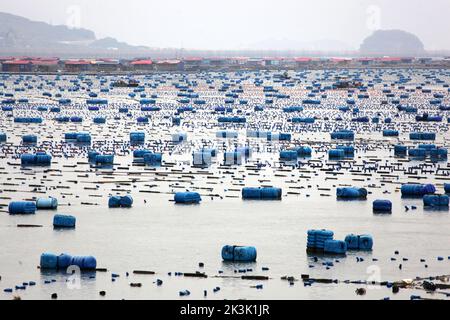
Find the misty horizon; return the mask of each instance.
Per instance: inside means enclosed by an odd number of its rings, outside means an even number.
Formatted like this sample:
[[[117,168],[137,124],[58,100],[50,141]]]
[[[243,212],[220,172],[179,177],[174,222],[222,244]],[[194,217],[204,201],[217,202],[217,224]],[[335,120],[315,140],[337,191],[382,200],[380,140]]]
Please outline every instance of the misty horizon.
[[[444,30],[450,30],[450,21],[444,17],[450,10],[450,2],[442,0],[435,0],[423,8],[418,0],[409,1],[401,0],[393,2],[384,0],[362,1],[350,1],[344,4],[329,0],[305,1],[281,0],[276,2],[248,0],[244,3],[232,0],[221,6],[206,0],[195,0],[187,2],[176,0],[167,2],[131,0],[126,5],[116,0],[108,1],[62,0],[57,2],[48,0],[22,0],[20,1],[3,1],[0,5],[0,11],[22,16],[29,19],[59,25],[93,30],[98,38],[112,37],[130,44],[158,48],[182,48],[190,50],[292,50],[353,51],[358,50],[363,40],[377,30],[398,29],[413,33],[423,41],[426,50],[450,50],[450,39],[444,36]]]

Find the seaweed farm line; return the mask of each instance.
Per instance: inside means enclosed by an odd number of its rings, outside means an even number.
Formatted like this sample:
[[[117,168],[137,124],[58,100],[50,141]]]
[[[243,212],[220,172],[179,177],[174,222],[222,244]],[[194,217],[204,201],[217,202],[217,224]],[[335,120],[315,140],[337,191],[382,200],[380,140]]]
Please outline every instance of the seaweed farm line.
[[[102,75],[0,75],[0,299],[52,299],[129,299],[409,299],[414,298],[449,299],[448,277],[450,264],[450,222],[446,194],[450,189],[450,170],[447,159],[450,109],[450,70],[396,69],[344,70],[289,71],[289,76],[273,71],[106,76]],[[347,250],[345,255],[333,255],[307,251],[308,230],[332,230],[336,240],[351,234],[370,235],[373,240],[373,250]],[[70,272],[40,268],[42,253],[95,257],[97,271]],[[13,214],[10,203],[49,197],[57,198],[57,209],[39,209],[33,214]],[[225,245],[251,246],[257,249],[256,261],[224,261],[221,251]],[[242,199],[245,187],[281,189],[281,200]],[[402,197],[404,184],[434,185],[431,194],[442,195],[429,201],[422,197]],[[54,214],[76,217],[76,228],[54,228]],[[193,205],[176,203],[190,198],[174,198],[175,192],[197,192],[202,201]],[[338,188],[358,187],[346,191],[365,190],[362,199],[340,199]],[[388,200],[393,204],[390,214],[373,212],[374,200]],[[355,79],[363,85],[356,88],[336,89],[336,78]],[[119,79],[139,81],[139,87],[114,87]],[[144,158],[137,156],[137,150],[147,150]],[[112,209],[111,198],[117,202]],[[15,210],[26,210],[19,205]]]

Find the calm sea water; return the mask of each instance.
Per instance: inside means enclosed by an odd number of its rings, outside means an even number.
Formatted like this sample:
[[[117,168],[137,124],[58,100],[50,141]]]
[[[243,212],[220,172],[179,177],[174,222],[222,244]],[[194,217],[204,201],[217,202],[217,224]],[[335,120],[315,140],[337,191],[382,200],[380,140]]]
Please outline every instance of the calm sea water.
[[[7,205],[10,201],[45,196],[56,196],[60,204],[57,211],[40,211],[30,216],[11,216],[6,212],[0,212],[0,299],[9,299],[18,294],[24,299],[49,299],[53,292],[61,299],[203,299],[204,290],[208,291],[207,299],[383,299],[409,299],[411,294],[425,295],[424,290],[402,290],[394,296],[388,288],[369,288],[365,296],[356,296],[355,289],[363,285],[339,284],[315,284],[306,288],[300,280],[291,285],[280,277],[293,276],[299,279],[302,273],[314,278],[389,281],[447,274],[450,262],[449,211],[424,211],[421,199],[402,199],[398,187],[409,180],[436,184],[441,193],[443,180],[434,180],[433,176],[422,174],[423,180],[412,179],[400,173],[398,178],[383,178],[375,172],[372,176],[355,175],[342,168],[342,175],[335,175],[306,166],[298,169],[266,167],[255,175],[245,165],[254,165],[257,159],[277,161],[278,153],[257,153],[244,165],[219,169],[217,163],[206,169],[194,169],[182,161],[190,162],[194,147],[183,145],[176,148],[173,154],[165,153],[164,161],[177,163],[172,167],[148,168],[131,165],[133,159],[128,155],[115,156],[115,172],[90,168],[85,156],[67,159],[55,157],[51,168],[62,171],[46,171],[42,167],[24,171],[10,155],[0,160],[2,190],[0,204]],[[1,123],[13,143],[18,145],[22,134],[37,133],[42,141],[62,141],[64,132],[89,130],[95,140],[109,140],[102,145],[105,150],[111,147],[113,140],[126,140],[128,132],[139,128],[133,120],[123,119],[107,126],[92,126],[88,124],[50,125],[19,125],[4,117]],[[349,233],[373,235],[374,247],[372,252],[349,252],[346,257],[322,257],[316,262],[306,252],[306,232],[314,227],[333,230],[336,239],[343,239]],[[37,267],[42,252],[63,253],[96,256],[99,267],[107,268],[108,272],[83,273],[79,283],[67,282],[70,276],[62,272],[41,272]],[[357,141],[356,164],[377,159],[391,163],[398,162],[384,146],[396,143],[396,139],[383,140],[378,133],[358,133],[358,137],[378,142],[378,147],[371,151],[361,151],[371,143]],[[258,253],[257,262],[245,264],[224,263],[221,258],[221,247],[228,244],[256,246]],[[283,188],[283,199],[279,201],[243,201],[240,196],[242,186],[270,185]],[[370,192],[367,201],[336,201],[335,188],[341,185],[353,185],[367,188]],[[204,200],[198,205],[174,205],[173,192],[187,189],[200,192]],[[129,209],[108,209],[108,194],[124,194],[128,192],[134,197],[134,206]],[[78,226],[73,230],[53,230],[52,217],[56,213],[76,215]],[[330,136],[324,133],[294,133],[294,140],[312,144],[313,149],[325,146]],[[191,141],[205,137],[221,145],[215,138],[216,129],[198,125],[185,128]],[[171,129],[153,122],[145,129],[152,141],[169,140]],[[393,201],[393,212],[389,215],[373,215],[372,201],[380,198]],[[235,269],[253,269],[249,274],[270,276],[268,281],[241,280]],[[36,286],[12,293],[4,293],[2,289],[14,287],[28,281],[36,281]],[[184,278],[174,272],[206,272],[208,279]],[[133,275],[132,270],[152,270],[156,275]],[[16,224],[39,224],[43,228],[18,228]],[[313,153],[312,159],[325,161],[324,152]],[[187,289],[192,293],[189,297],[179,297],[179,291]],[[334,261],[334,266],[328,270],[321,264],[326,261]],[[77,149],[64,146],[65,153],[78,153]],[[438,143],[446,145],[445,134],[439,136]],[[48,150],[62,150],[59,146],[43,146]],[[141,288],[129,287],[132,282],[143,283]],[[404,206],[417,206],[416,210],[405,211]],[[263,283],[262,291],[251,287]],[[111,272],[121,276],[111,281]],[[410,162],[403,166],[414,166],[421,162]],[[101,290],[107,291],[105,298],[98,295]],[[163,280],[162,287],[155,284],[157,279]],[[227,278],[218,278],[220,269]],[[406,133],[398,141],[407,141]],[[171,173],[165,177],[154,173]],[[213,293],[214,287],[221,287],[220,291]],[[57,280],[48,285],[44,280]],[[394,182],[382,184],[381,179]],[[204,262],[204,268],[199,268],[199,262]],[[444,261],[437,261],[438,256],[444,257]],[[262,271],[262,267],[268,267],[270,271]],[[152,190],[159,193],[139,192]],[[42,185],[36,191],[34,185]],[[365,260],[357,263],[357,257]],[[435,298],[446,298],[436,294]]]

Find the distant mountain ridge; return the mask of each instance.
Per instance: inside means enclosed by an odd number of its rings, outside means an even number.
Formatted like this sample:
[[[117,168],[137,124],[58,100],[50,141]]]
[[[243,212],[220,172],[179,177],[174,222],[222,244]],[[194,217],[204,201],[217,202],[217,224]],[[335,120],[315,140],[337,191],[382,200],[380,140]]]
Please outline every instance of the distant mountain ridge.
[[[107,55],[111,52],[117,52],[123,54],[137,54],[149,48],[137,46],[132,46],[110,37],[102,39],[97,39],[93,31],[85,29],[73,29],[63,25],[54,26],[44,22],[33,21],[26,18],[11,14],[0,12],[0,54],[21,54],[25,55],[38,53],[42,54],[61,55],[71,54],[76,55]]]
[[[50,25],[44,22],[38,22],[14,15],[0,12],[0,36],[2,39],[2,45],[14,46],[27,45],[39,45],[65,41],[92,41],[96,39],[94,32],[84,29],[71,29],[66,26],[56,26]]]

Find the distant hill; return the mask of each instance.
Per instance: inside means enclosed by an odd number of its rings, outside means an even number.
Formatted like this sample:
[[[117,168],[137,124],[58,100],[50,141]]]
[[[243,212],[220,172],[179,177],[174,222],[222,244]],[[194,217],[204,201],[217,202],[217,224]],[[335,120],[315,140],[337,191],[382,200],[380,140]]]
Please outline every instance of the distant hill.
[[[63,56],[82,56],[93,55],[91,56],[132,55],[141,54],[149,48],[133,46],[120,42],[113,38],[96,39],[95,32],[85,29],[72,29],[62,25],[56,26],[51,25],[44,22],[36,22],[16,15],[0,12],[0,54],[5,55],[40,55]]]
[[[19,16],[0,12],[0,28],[1,46],[40,46],[52,43],[80,41],[90,41],[95,40],[95,35],[92,31],[84,29],[70,29],[65,26],[53,26],[43,22],[35,22]]]
[[[360,55],[375,56],[385,55],[394,56],[418,56],[426,54],[423,43],[416,35],[400,30],[378,30],[364,40],[360,47]]]

